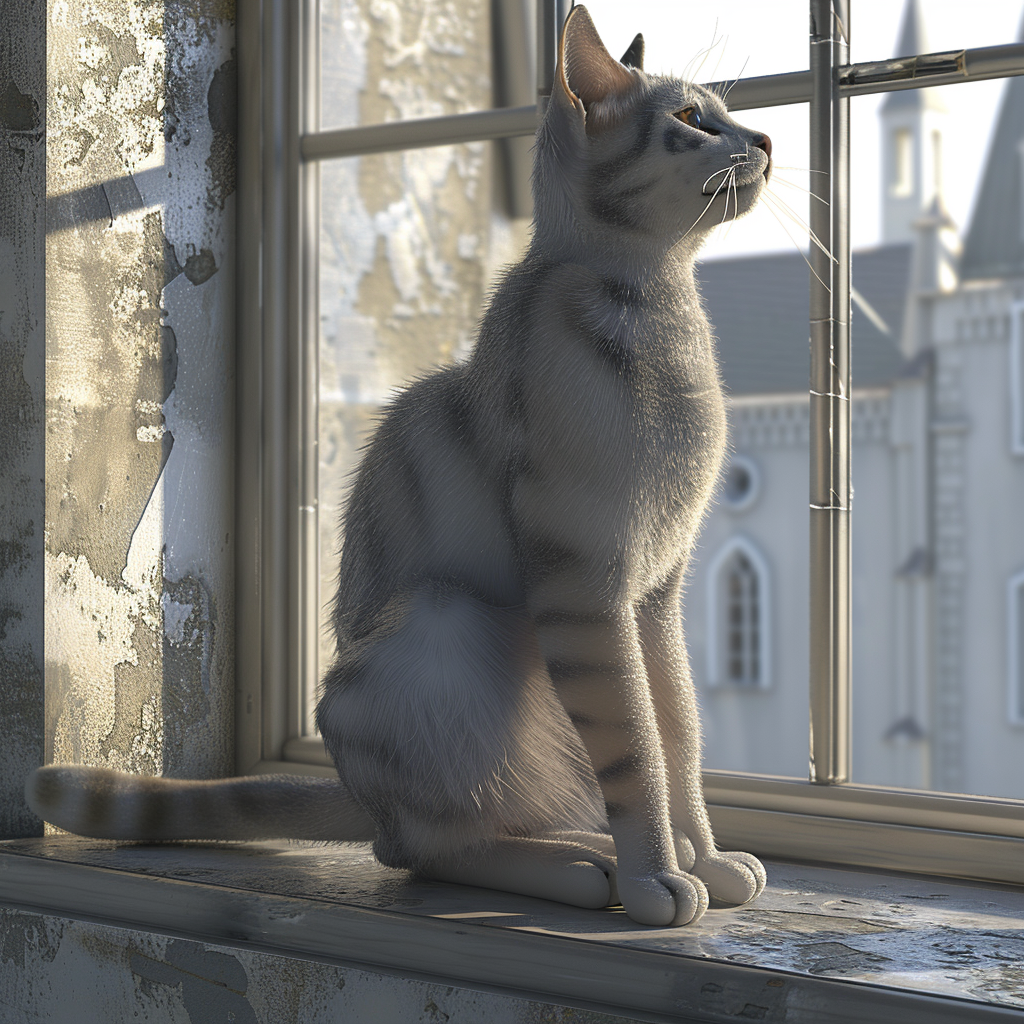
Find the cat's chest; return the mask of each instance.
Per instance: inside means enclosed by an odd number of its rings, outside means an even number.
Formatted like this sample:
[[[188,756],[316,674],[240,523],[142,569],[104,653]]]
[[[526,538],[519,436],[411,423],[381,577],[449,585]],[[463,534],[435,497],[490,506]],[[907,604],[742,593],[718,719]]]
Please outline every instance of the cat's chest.
[[[710,339],[681,334],[676,326],[665,322],[630,324],[623,318],[619,332],[602,331],[585,324],[555,340],[544,359],[538,359],[527,391],[525,420],[529,465],[570,503],[574,489],[582,501],[597,506],[628,504],[649,519],[676,518],[679,508],[703,507],[708,489],[717,475],[725,441],[724,402]],[[631,513],[624,507],[619,514],[626,518]]]

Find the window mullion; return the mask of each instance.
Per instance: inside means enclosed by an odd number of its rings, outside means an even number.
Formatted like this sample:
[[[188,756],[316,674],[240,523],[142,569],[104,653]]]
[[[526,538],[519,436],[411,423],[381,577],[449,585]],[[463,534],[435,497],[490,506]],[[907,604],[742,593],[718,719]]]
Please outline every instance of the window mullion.
[[[810,316],[810,781],[825,784],[847,781],[850,775],[851,578],[850,573],[850,260],[849,217],[849,99],[840,95],[839,69],[849,61],[849,0],[810,0],[810,64],[813,88],[810,108],[811,228],[821,247],[811,246]]]

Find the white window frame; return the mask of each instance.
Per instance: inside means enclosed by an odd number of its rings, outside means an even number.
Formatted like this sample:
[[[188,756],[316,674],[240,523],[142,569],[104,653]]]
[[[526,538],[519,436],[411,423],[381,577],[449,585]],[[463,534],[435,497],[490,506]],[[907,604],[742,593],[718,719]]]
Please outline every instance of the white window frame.
[[[238,368],[236,576],[237,666],[236,766],[240,772],[292,771],[327,775],[334,772],[319,740],[302,737],[301,680],[316,649],[316,405],[315,263],[317,162],[332,157],[532,134],[537,119],[534,106],[322,132],[303,122],[302,96],[316,80],[316,52],[303,28],[316,0],[239,0],[237,11],[239,65]],[[850,0],[810,0],[813,31],[811,70],[740,80],[729,87],[731,109],[811,102],[812,157],[812,188],[830,204],[811,203],[817,237],[832,239],[836,264],[814,257],[818,277],[833,278],[833,288],[811,317],[817,365],[811,388],[812,478],[811,516],[811,704],[813,781],[706,771],[705,788],[719,842],[770,855],[1024,883],[1024,802],[911,792],[849,784],[849,534],[847,529],[849,472],[848,329],[849,319],[848,100],[853,95],[1024,74],[1024,43],[850,65],[843,33]],[[538,0],[539,93],[554,64],[559,0]],[[820,370],[830,358],[838,378],[822,380]],[[828,629],[816,628],[814,615],[831,615]]]
[[[772,627],[771,574],[766,560],[756,544],[743,534],[736,534],[729,538],[718,550],[708,566],[706,583],[707,601],[706,668],[708,687],[733,689],[739,692],[758,692],[770,689],[772,684],[772,654],[771,645]],[[721,593],[724,571],[737,552],[742,553],[752,565],[757,575],[758,585],[758,644],[759,678],[755,684],[736,684],[728,679],[723,664],[728,657],[724,649],[729,624],[721,621],[722,597]]]

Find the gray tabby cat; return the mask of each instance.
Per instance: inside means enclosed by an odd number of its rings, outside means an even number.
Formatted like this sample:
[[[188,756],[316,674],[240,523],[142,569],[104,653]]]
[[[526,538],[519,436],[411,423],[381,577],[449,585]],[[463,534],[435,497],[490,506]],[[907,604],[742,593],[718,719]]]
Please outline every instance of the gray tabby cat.
[[[766,874],[755,856],[716,850],[702,792],[698,712],[681,628],[680,591],[696,532],[717,480],[725,443],[724,406],[710,328],[694,283],[693,260],[712,227],[753,207],[770,173],[770,140],[733,122],[718,96],[683,81],[643,73],[639,35],[620,64],[606,52],[584,7],[574,8],[563,31],[553,95],[537,137],[533,244],[493,293],[472,358],[417,381],[394,401],[365,454],[347,511],[334,621],[338,654],[325,679],[316,719],[340,780],[265,777],[207,782],[174,782],[82,768],[44,767],[28,783],[29,802],[41,816],[68,830],[100,837],[152,839],[282,837],[372,841],[381,862],[438,879],[497,888],[595,909],[620,902],[634,921],[663,927],[700,918],[711,896],[734,905],[760,894]]]

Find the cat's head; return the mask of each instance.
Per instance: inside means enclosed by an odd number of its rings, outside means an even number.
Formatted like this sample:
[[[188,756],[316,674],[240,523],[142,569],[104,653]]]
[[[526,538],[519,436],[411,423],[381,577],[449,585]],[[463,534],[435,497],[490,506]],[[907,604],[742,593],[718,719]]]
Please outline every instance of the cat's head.
[[[643,42],[639,35],[619,62],[607,52],[584,6],[571,9],[561,35],[557,68],[548,109],[538,134],[534,189],[538,230],[572,231],[595,239],[614,238],[629,247],[685,245],[695,251],[714,226],[748,212],[756,202],[771,172],[771,143],[766,135],[743,127],[733,120],[718,95],[677,78],[649,75],[642,70]]]

